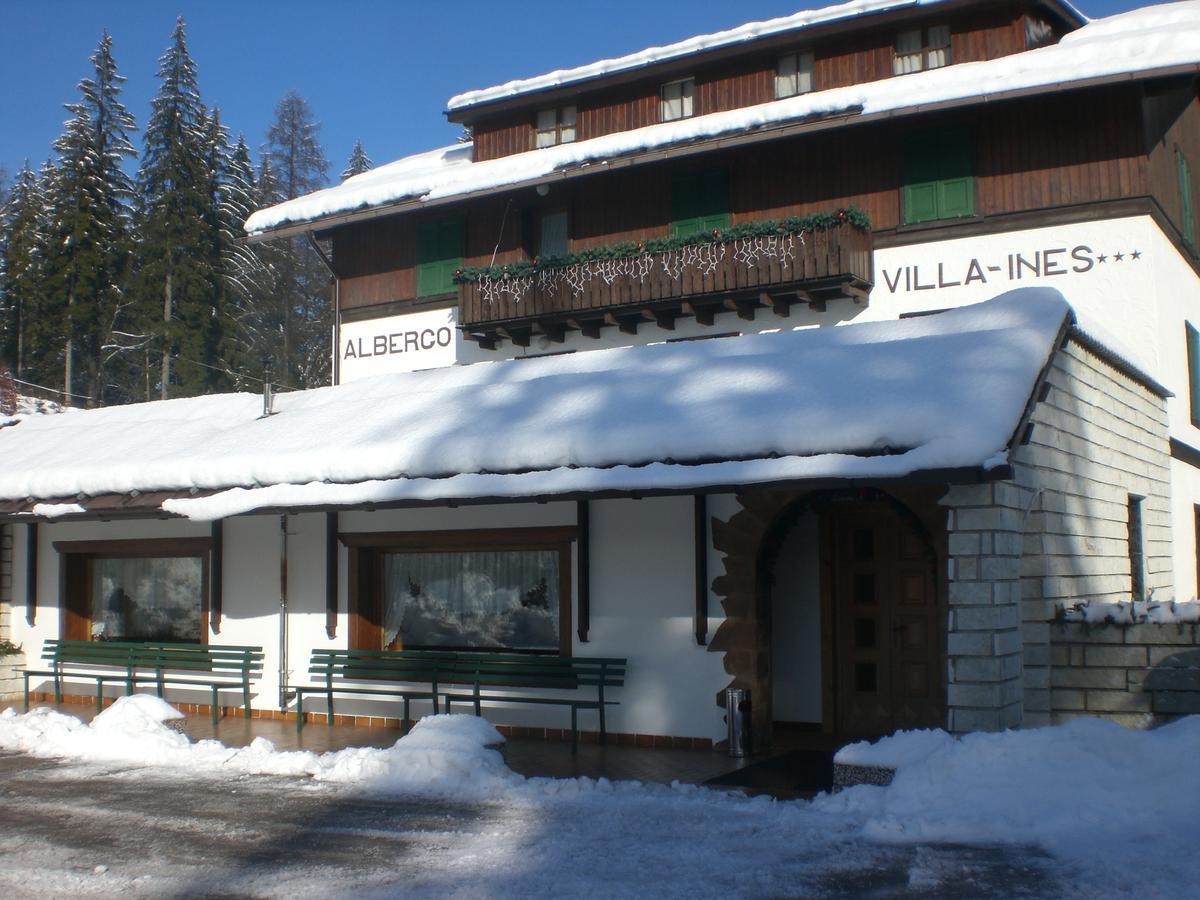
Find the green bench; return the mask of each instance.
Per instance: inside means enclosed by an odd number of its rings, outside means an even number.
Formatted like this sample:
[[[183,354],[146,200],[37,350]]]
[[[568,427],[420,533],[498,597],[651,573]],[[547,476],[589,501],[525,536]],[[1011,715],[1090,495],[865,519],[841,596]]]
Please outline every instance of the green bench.
[[[606,706],[617,702],[605,699],[605,688],[623,687],[626,663],[624,658],[589,658],[497,653],[461,653],[456,663],[455,676],[450,681],[471,684],[471,693],[444,693],[446,713],[451,712],[453,702],[471,703],[477,716],[482,715],[481,704],[523,704],[568,706],[571,710],[572,753],[576,752],[578,741],[578,711],[583,708],[598,712],[600,744],[606,743]],[[593,696],[573,697],[518,693],[511,689],[528,689],[583,692],[594,688]]]
[[[335,712],[335,693],[400,697],[403,701],[404,713],[402,727],[407,727],[411,699],[431,700],[435,714],[439,709],[437,696],[441,673],[450,665],[445,658],[438,656],[415,658],[405,651],[388,651],[313,649],[308,673],[318,684],[295,687],[297,732],[304,726],[304,698],[306,694],[325,694],[327,721],[333,725]],[[391,683],[429,684],[426,690],[395,686]]]
[[[334,722],[335,695],[340,693],[400,697],[404,704],[404,724],[408,723],[411,699],[430,700],[435,713],[440,711],[439,693],[449,713],[453,702],[472,703],[476,714],[481,716],[483,703],[519,703],[569,706],[571,710],[573,752],[577,749],[579,709],[594,709],[599,713],[600,740],[606,742],[605,708],[617,702],[605,698],[605,689],[623,686],[626,659],[565,657],[528,653],[449,650],[330,650],[314,649],[309,671],[318,684],[297,687],[297,731],[304,725],[303,697],[307,694],[324,694],[329,724]],[[594,688],[594,695],[545,697],[539,694],[515,692],[501,688],[581,692]],[[470,693],[447,691],[448,685],[470,686]],[[422,685],[417,689],[400,685]]]
[[[219,691],[223,689],[241,689],[245,717],[250,719],[250,681],[262,674],[263,648],[254,646],[213,645],[169,643],[48,640],[43,643],[42,658],[46,668],[23,670],[25,710],[29,709],[29,683],[31,677],[54,677],[56,703],[62,703],[62,682],[64,678],[95,679],[97,713],[103,708],[104,686],[110,682],[124,683],[126,695],[133,694],[137,684],[154,684],[159,697],[163,696],[165,686],[206,687],[211,691],[212,718],[215,725],[219,718]]]

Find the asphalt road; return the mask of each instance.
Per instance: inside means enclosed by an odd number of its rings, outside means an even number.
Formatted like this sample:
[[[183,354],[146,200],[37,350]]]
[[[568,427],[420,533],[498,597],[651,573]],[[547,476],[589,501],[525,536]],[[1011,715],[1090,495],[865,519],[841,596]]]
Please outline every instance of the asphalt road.
[[[690,883],[643,864],[622,867],[595,847],[566,847],[557,858],[570,860],[569,872],[538,871],[542,856],[518,852],[526,835],[568,835],[574,811],[496,803],[466,804],[439,801],[372,798],[360,792],[296,778],[183,776],[159,770],[102,768],[0,754],[0,898],[76,896],[229,897],[364,897],[716,896],[945,897],[1055,897],[1070,893],[1053,861],[1033,850],[943,846],[815,845],[779,863],[781,875],[738,873],[739,858],[709,860],[701,881]]]

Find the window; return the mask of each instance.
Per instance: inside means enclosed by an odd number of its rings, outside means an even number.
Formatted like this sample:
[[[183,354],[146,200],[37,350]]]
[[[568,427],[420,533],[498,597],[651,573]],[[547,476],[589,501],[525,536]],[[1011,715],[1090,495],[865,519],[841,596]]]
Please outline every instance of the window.
[[[1145,600],[1145,575],[1144,536],[1142,506],[1144,498],[1130,493],[1127,504],[1128,512],[1127,520],[1128,528],[1128,554],[1130,563],[1132,600],[1138,601]]]
[[[462,220],[455,218],[420,223],[417,227],[417,296],[422,297],[452,292],[455,288],[454,271],[462,266]]]
[[[813,91],[813,73],[814,57],[812,52],[800,52],[784,55],[778,59],[775,81],[775,98],[780,99]]]
[[[342,535],[352,552],[351,645],[362,649],[486,648],[570,654],[571,544],[575,536],[575,528],[553,527],[484,531],[419,532]]]
[[[1189,162],[1178,146],[1176,152],[1181,212],[1181,228],[1185,242],[1191,247],[1196,248],[1196,228],[1192,186]]]
[[[910,136],[905,145],[903,156],[903,193],[904,221],[908,224],[967,216],[974,214],[974,183],[972,175],[972,155],[970,133],[966,128],[949,127],[929,130]]]
[[[536,149],[572,142],[576,139],[576,116],[577,110],[575,104],[563,107],[541,110],[537,112],[535,142]]]
[[[894,74],[899,75],[946,66],[951,63],[951,35],[949,25],[937,25],[921,29],[906,30],[897,34],[894,61]]]
[[[1193,426],[1200,427],[1200,332],[1190,322],[1185,324],[1187,363],[1188,369],[1190,418]]]
[[[59,542],[55,544],[64,564],[61,635],[64,639],[105,641],[206,642],[205,622],[209,601],[209,566],[211,542],[205,539],[133,541]]]
[[[542,257],[565,256],[569,250],[569,220],[567,211],[543,212],[540,217],[537,250],[537,256]]]
[[[693,116],[694,79],[689,78],[665,84],[661,87],[660,118],[663,122],[672,121]]]
[[[675,174],[672,183],[672,236],[679,237],[710,232],[714,229],[724,229],[730,225],[728,173],[723,169]]]

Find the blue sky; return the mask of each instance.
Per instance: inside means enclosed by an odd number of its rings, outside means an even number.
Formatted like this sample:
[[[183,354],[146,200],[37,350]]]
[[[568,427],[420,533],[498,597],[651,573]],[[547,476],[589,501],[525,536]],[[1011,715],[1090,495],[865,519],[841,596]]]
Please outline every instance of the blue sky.
[[[124,99],[142,127],[158,84],[153,74],[178,14],[184,15],[205,103],[219,106],[232,133],[244,132],[253,149],[261,145],[277,99],[293,88],[307,98],[323,127],[322,134],[335,178],[359,137],[376,164],[453,141],[458,131],[441,116],[446,99],[458,92],[628,52],[698,34],[822,5],[804,0],[660,0],[608,0],[601,6],[575,2],[382,2],[270,2],[215,0],[170,3],[145,0],[13,0],[4,4],[0,43],[0,163],[11,176],[27,157],[35,167],[47,156],[67,114],[61,105],[76,98],[75,84],[89,72],[88,60],[105,28],[113,35],[116,60],[128,79]],[[1144,4],[1125,0],[1084,0],[1080,7],[1093,18]]]

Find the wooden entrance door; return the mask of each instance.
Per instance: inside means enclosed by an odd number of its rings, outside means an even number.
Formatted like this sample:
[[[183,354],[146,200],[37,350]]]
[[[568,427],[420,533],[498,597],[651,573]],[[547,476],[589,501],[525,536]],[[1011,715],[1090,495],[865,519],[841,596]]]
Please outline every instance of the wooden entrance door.
[[[835,694],[837,731],[849,735],[879,735],[903,728],[941,727],[944,723],[944,693],[941,659],[942,630],[936,591],[936,560],[926,539],[886,504],[858,503],[831,508],[827,534],[832,540]]]

